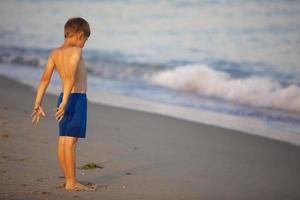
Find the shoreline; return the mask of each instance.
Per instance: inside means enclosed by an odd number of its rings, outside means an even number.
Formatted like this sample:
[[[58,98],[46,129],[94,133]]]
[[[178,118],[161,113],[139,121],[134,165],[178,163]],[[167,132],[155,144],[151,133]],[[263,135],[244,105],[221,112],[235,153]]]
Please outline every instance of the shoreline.
[[[107,92],[96,92],[90,89],[86,92],[90,102],[98,104],[133,110],[166,116],[188,121],[204,124],[216,127],[239,131],[244,134],[250,134],[284,142],[294,145],[300,146],[300,134],[293,130],[297,130],[300,126],[295,126],[289,125],[288,129],[286,124],[278,122],[267,122],[255,117],[238,116],[210,111],[197,109],[175,105],[144,100],[138,98],[125,96]],[[34,79],[30,80],[28,78],[23,81],[18,80],[19,76],[15,77],[9,73],[0,74],[0,76],[5,76],[18,82],[29,86],[34,90],[39,81],[37,77],[42,71],[38,72],[34,69]],[[47,93],[55,96],[60,93],[60,84],[58,88],[59,78],[55,72],[54,73],[52,79],[47,89]],[[95,77],[91,76],[89,78],[91,82],[95,81]],[[7,66],[0,63],[1,67],[7,68]],[[34,81],[35,79],[37,83],[35,85]],[[22,68],[20,65],[17,69]],[[19,75],[22,70],[20,72],[16,71]],[[3,70],[7,72],[9,70]],[[26,70],[32,69],[30,68]]]
[[[53,110],[58,96],[46,94],[44,98],[43,105],[47,117],[41,119],[37,126],[31,124],[30,116],[36,92],[30,87],[8,78],[0,76],[0,85],[2,93],[0,100],[1,147],[0,182],[0,199],[37,199],[41,198],[62,199],[128,199],[196,199],[271,199],[300,198],[298,187],[300,183],[300,148],[294,145],[236,131],[188,121],[161,115],[88,102],[88,117],[87,138],[78,140],[77,151],[77,168],[88,162],[97,162],[104,168],[91,170],[75,170],[79,181],[96,183],[102,187],[96,192],[69,192],[54,187],[63,181],[56,156],[56,149],[58,134],[58,128],[54,116]]]

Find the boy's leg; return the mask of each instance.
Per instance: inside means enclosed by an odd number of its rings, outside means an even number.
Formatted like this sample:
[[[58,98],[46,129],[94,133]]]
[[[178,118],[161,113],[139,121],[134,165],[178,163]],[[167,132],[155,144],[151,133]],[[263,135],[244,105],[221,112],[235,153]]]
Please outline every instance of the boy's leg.
[[[66,173],[66,186],[73,186],[76,182],[76,173],[75,169],[76,165],[76,159],[75,155],[76,153],[75,148],[77,140],[77,138],[75,137],[71,137],[65,136],[65,155]]]
[[[64,176],[66,179],[67,175],[67,174],[65,162],[65,136],[59,136],[58,143],[57,155],[59,162],[61,168]]]
[[[77,182],[76,177],[76,153],[76,143],[78,138],[66,136],[65,139],[65,155],[66,175],[66,184],[65,188],[69,190],[92,190],[92,189],[88,187]]]

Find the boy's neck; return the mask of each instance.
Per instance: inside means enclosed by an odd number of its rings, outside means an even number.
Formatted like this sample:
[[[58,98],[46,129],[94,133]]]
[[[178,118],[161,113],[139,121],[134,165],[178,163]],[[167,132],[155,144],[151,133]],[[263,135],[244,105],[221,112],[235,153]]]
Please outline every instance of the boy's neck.
[[[73,41],[71,41],[67,38],[66,40],[65,38],[63,45],[62,46],[63,48],[70,47],[75,47],[76,45],[77,44]]]

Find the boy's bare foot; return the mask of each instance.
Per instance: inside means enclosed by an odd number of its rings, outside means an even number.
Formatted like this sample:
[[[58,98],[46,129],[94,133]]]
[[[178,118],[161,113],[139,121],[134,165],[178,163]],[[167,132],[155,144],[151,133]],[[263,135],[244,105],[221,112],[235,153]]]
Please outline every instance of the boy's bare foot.
[[[65,189],[68,190],[83,191],[95,191],[95,189],[93,188],[88,187],[78,182],[74,183],[76,184],[70,185],[66,185]]]

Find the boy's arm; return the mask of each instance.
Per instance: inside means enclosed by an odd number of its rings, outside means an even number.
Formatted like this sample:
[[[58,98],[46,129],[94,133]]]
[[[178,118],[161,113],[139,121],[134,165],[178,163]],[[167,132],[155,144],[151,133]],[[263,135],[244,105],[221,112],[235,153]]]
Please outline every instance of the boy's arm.
[[[40,81],[37,91],[35,102],[35,107],[41,105],[42,103],[43,98],[46,90],[51,79],[52,74],[54,69],[54,63],[52,57],[52,53],[50,53],[45,69],[41,78]]]
[[[57,109],[56,113],[55,115],[56,119],[60,121],[63,118],[65,106],[67,105],[68,99],[72,89],[75,82],[76,74],[77,70],[81,57],[81,48],[74,48],[74,49],[70,57],[70,59],[69,66],[65,66],[67,67],[65,75],[65,79],[63,81],[64,86],[63,95],[62,101]]]

